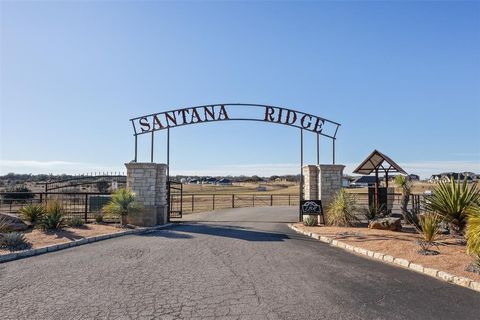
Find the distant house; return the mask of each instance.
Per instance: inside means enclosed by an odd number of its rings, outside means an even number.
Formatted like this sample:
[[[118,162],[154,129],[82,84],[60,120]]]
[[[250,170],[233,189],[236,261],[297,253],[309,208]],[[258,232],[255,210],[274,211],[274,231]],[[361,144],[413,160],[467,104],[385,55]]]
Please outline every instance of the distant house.
[[[262,192],[267,191],[267,187],[265,186],[258,186],[256,189],[257,191]]]
[[[434,175],[433,174],[429,180],[430,183],[437,183],[442,181],[447,182],[454,180],[454,181],[458,181],[458,180],[462,181],[466,178],[468,183],[473,182],[474,179],[473,179],[472,175],[468,173],[463,173],[449,172],[447,173],[443,173]]]
[[[355,187],[367,187],[374,186],[375,184],[375,176],[359,176],[361,177],[357,177],[350,185],[350,186]]]
[[[411,181],[418,181],[420,180],[420,176],[415,174],[411,174],[408,176]]]
[[[200,181],[196,179],[192,179],[187,182],[190,184],[199,184],[200,182]]]
[[[217,179],[212,177],[207,177],[209,178],[204,178],[201,183],[204,184],[215,184],[217,181]]]
[[[232,185],[232,181],[226,178],[223,178],[219,180],[216,183],[216,184],[221,185]]]

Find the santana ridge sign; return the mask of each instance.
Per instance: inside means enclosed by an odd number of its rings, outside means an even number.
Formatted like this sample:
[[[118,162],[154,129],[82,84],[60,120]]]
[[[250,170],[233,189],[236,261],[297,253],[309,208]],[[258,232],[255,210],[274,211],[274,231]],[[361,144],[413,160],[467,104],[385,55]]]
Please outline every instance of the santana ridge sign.
[[[213,105],[208,105],[185,108],[157,113],[130,119],[132,123],[135,136],[161,130],[187,125],[202,123],[222,121],[259,121],[290,126],[302,129],[316,133],[320,135],[335,139],[340,124],[315,115],[282,107],[269,106],[265,105],[241,104],[215,104]]]

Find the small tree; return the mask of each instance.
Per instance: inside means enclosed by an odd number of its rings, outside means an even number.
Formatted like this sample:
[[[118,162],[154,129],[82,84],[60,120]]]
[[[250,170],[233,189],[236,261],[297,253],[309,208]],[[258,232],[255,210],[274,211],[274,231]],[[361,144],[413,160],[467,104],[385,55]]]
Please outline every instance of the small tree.
[[[112,195],[112,199],[110,201],[102,210],[108,215],[112,215],[119,218],[121,225],[125,225],[126,223],[125,219],[127,216],[137,214],[143,210],[143,205],[139,202],[135,200],[135,195],[133,192],[129,191],[124,188],[121,188],[116,192]]]
[[[412,210],[408,210],[408,206],[410,199],[412,184],[408,176],[399,175],[394,178],[396,183],[401,189],[402,187],[401,209],[402,214],[405,220],[406,221],[411,224],[418,229],[421,228],[420,222],[418,216],[419,212],[418,208],[412,208]]]

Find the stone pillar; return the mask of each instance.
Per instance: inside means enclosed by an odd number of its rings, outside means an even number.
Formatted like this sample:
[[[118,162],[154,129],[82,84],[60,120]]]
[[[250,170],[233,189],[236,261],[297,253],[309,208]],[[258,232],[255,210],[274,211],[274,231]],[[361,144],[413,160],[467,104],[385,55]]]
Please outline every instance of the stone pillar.
[[[342,187],[343,169],[346,167],[342,165],[331,165],[324,164],[320,165],[307,165],[303,167],[304,181],[304,200],[322,200],[322,204],[325,217],[326,218],[328,214],[328,208],[336,194]],[[306,214],[303,219],[307,218]]]
[[[342,187],[343,169],[346,167],[343,165],[334,165],[322,164],[318,166],[318,181],[319,199],[322,200],[322,205],[326,216],[328,213],[328,208],[337,193]]]
[[[167,223],[167,165],[165,164],[131,162],[124,165],[127,167],[127,189],[135,193],[136,199],[144,205],[143,212],[131,217],[127,217],[128,223],[140,226],[153,226]]]
[[[304,183],[304,191],[303,198],[306,200],[318,200],[318,189],[319,185],[318,180],[318,167],[315,165],[307,165],[303,167]]]

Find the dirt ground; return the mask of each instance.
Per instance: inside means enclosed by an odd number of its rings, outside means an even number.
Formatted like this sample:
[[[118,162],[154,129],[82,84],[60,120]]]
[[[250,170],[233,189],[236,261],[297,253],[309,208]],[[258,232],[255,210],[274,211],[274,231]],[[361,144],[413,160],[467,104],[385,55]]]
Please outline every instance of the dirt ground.
[[[295,226],[309,232],[313,232],[351,245],[356,246],[373,251],[391,255],[398,258],[403,258],[426,267],[438,269],[455,275],[467,277],[480,282],[480,275],[472,272],[465,271],[465,268],[472,262],[472,258],[466,254],[466,246],[457,244],[452,238],[446,236],[441,236],[438,241],[439,245],[438,248],[432,246],[432,249],[440,252],[440,254],[433,256],[426,256],[418,254],[419,247],[414,241],[420,239],[419,235],[415,233],[413,229],[400,232],[367,229],[366,227],[362,228],[330,227],[305,227],[300,223],[295,224]]]
[[[31,244],[31,248],[38,248],[56,244],[64,243],[88,237],[120,232],[124,230],[113,225],[99,224],[86,224],[79,228],[71,228],[69,227],[59,231],[46,232],[36,229],[31,229],[24,232],[26,240]],[[10,253],[8,250],[0,249],[0,255]]]

